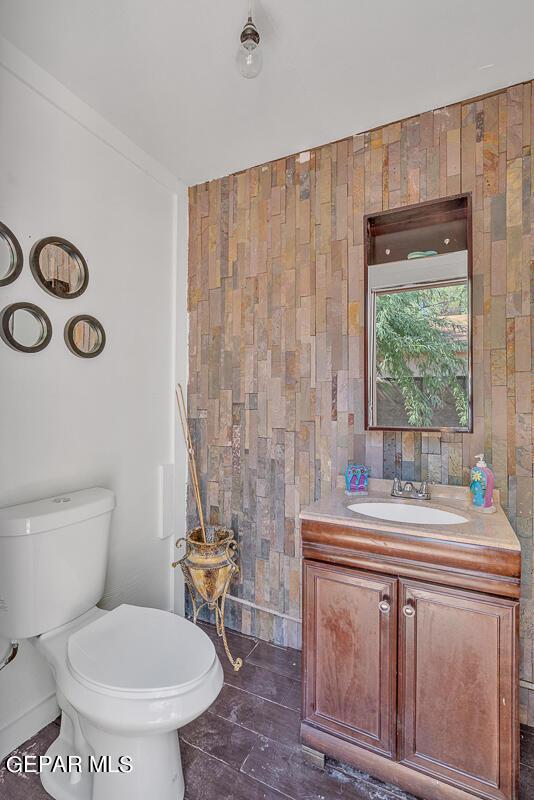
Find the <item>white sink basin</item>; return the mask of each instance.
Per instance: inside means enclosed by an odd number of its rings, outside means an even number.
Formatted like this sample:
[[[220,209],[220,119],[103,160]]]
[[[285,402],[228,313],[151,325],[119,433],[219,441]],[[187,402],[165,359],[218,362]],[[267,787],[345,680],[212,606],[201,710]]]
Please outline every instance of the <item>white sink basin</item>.
[[[391,502],[363,502],[347,506],[351,511],[368,516],[385,520],[403,523],[430,524],[449,525],[465,523],[467,519],[460,515],[423,505],[407,504]]]

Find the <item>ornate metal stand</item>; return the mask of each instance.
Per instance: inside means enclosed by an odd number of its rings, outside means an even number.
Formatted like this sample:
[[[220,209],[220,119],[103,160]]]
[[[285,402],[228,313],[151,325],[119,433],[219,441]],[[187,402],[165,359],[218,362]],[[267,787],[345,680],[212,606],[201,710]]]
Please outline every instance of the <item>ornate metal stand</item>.
[[[193,604],[193,622],[197,623],[199,613],[203,607],[207,606],[209,610],[215,612],[217,634],[222,640],[226,655],[234,670],[238,671],[243,663],[241,658],[234,659],[230,651],[225,632],[225,599],[231,581],[240,571],[235,559],[238,546],[233,537],[233,532],[223,528],[216,528],[211,531],[213,537],[211,541],[203,542],[201,538],[201,529],[197,528],[190,532],[186,539],[182,538],[176,541],[176,547],[185,541],[186,551],[182,558],[172,564],[173,568],[180,565]],[[196,593],[203,599],[200,605],[197,604]]]

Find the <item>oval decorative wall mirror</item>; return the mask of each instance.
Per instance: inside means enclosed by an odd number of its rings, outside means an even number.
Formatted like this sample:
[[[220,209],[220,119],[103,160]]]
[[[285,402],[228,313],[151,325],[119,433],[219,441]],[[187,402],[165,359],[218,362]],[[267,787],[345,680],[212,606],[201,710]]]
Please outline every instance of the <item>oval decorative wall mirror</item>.
[[[6,344],[19,352],[32,353],[38,352],[47,346],[52,336],[52,328],[50,320],[46,313],[39,307],[29,302],[20,302],[6,306],[0,316],[0,335]]]
[[[97,356],[103,351],[106,341],[106,336],[102,325],[97,319],[89,315],[77,315],[68,320],[65,327],[64,336],[67,346],[72,353],[83,358],[91,358]]]
[[[75,298],[81,295],[87,287],[89,276],[87,264],[83,256],[76,246],[61,237],[47,237],[37,242],[33,247],[30,254],[30,267],[33,275],[42,288],[53,296],[61,298]]]
[[[7,226],[0,222],[0,286],[8,285],[18,277],[22,269],[23,261],[23,256],[21,247],[16,237]]]

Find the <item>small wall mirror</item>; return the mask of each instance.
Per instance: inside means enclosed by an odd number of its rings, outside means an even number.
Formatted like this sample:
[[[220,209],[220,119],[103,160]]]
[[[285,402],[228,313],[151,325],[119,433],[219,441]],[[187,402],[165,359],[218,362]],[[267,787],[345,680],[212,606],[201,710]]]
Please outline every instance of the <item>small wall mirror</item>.
[[[69,319],[65,327],[64,335],[67,346],[72,353],[83,358],[91,358],[100,354],[103,350],[105,346],[106,340],[105,332],[100,322],[94,317],[87,315],[78,315]]]
[[[365,276],[366,294],[365,323],[366,337],[366,425],[367,429],[400,430],[472,431],[471,228],[470,195],[461,195],[366,217],[366,272]]]
[[[23,254],[18,240],[8,227],[0,222],[0,286],[8,285],[18,277],[22,269],[23,261]]]
[[[12,348],[20,352],[33,353],[38,352],[46,347],[51,339],[52,331],[51,321],[42,309],[30,303],[21,302],[9,305],[2,312],[0,318],[0,334],[3,340]]]
[[[87,263],[79,250],[70,242],[59,237],[48,237],[36,243],[32,249],[30,256],[30,267],[33,275],[42,288],[55,297],[72,299],[81,295],[87,287],[89,277]]]

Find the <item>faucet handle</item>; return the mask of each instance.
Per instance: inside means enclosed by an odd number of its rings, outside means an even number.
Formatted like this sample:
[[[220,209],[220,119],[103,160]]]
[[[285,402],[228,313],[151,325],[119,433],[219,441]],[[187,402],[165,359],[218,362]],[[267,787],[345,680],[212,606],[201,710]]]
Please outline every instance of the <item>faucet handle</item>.
[[[430,499],[429,483],[433,483],[431,480],[430,482],[427,480],[423,480],[419,488],[418,493],[422,496],[426,498]]]
[[[402,492],[402,486],[400,480],[396,475],[393,480],[393,483],[391,493],[393,496]]]

